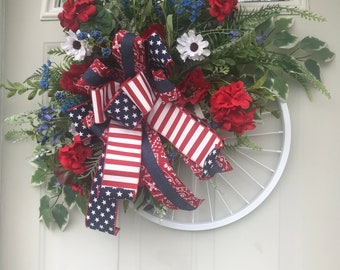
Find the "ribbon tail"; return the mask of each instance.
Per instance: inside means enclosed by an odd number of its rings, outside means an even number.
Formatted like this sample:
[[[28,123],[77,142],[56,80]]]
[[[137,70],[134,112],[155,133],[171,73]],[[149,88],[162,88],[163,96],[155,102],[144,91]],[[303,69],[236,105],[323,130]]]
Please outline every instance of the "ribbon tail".
[[[223,145],[222,139],[211,129],[193,117],[189,113],[172,103],[168,103],[164,104],[159,98],[148,116],[147,121],[152,128],[170,141],[179,151],[183,156],[187,157],[203,169],[208,168],[209,159],[216,158],[219,150]],[[213,174],[215,170],[210,170],[209,174]]]
[[[138,186],[140,175],[142,148],[142,129],[140,125],[134,129],[127,129],[113,121],[111,121],[108,130],[104,164],[103,165],[103,173],[101,185],[101,191],[106,188],[121,188],[131,192],[131,198],[135,199],[138,190]]]
[[[116,227],[116,222],[118,210],[118,199],[112,196],[111,198],[111,193],[106,193],[105,196],[101,196],[98,192],[100,188],[101,184],[101,180],[102,170],[104,162],[105,150],[105,143],[103,146],[103,152],[99,162],[99,164],[92,183],[89,199],[87,207],[87,212],[85,222],[86,227],[91,229],[109,233],[110,234],[117,235],[120,229]]]
[[[146,167],[142,169],[144,173],[142,180],[153,196],[159,201],[168,207],[172,209],[194,210],[201,204],[203,200],[196,197],[181,181],[177,176],[167,158],[158,135],[153,129],[148,129],[143,132],[142,157],[143,165]]]
[[[220,153],[219,152],[216,156],[211,159],[209,158],[210,154],[208,157],[204,167],[203,168],[199,166],[194,162],[187,157],[181,155],[184,162],[191,170],[195,176],[201,180],[209,180],[215,174],[220,173],[227,172],[232,170],[232,167],[225,157]],[[211,160],[211,162],[208,161]]]
[[[119,187],[115,187],[103,185],[103,173],[107,148],[108,148],[104,142],[103,146],[103,150],[92,184],[88,203],[85,223],[86,227],[108,233],[113,235],[117,235],[120,229],[116,226],[118,213],[119,199],[132,199],[134,196],[133,190]]]

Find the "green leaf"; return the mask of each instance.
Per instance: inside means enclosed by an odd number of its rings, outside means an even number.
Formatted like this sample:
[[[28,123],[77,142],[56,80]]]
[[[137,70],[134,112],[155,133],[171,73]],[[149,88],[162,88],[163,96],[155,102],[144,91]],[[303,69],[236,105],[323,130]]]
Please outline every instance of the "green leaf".
[[[264,74],[258,79],[256,81],[250,88],[250,90],[255,89],[257,89],[263,86],[264,82],[265,83],[267,79],[267,73]]]
[[[275,96],[277,96],[285,100],[287,98],[288,94],[288,90],[289,90],[287,82],[282,78],[274,75],[272,78],[272,76],[268,76],[267,80],[263,86],[263,87],[269,91]]]
[[[311,72],[314,76],[315,78],[321,81],[320,72],[320,67],[318,63],[315,60],[309,59],[304,62],[305,66],[309,72]]]
[[[275,26],[276,30],[280,31],[289,29],[294,24],[294,20],[291,18],[282,18],[278,19],[275,23]]]
[[[262,34],[267,33],[272,25],[272,18],[270,18],[266,20],[265,21],[255,28],[255,34],[258,35],[264,35]]]
[[[274,34],[273,41],[273,45],[279,48],[288,49],[293,48],[298,42],[298,41],[297,37],[292,35],[288,32],[284,30]]]
[[[51,196],[59,196],[57,195],[61,193],[61,190],[62,186],[58,184],[56,177],[53,175],[49,180],[47,184],[47,190]]]
[[[323,61],[324,62],[329,62],[333,60],[335,56],[335,54],[327,48],[325,47],[320,50],[316,51],[313,55],[314,56],[319,60]]]
[[[15,96],[17,92],[15,89],[8,89],[7,95],[7,99],[8,98]]]
[[[288,88],[288,83],[281,77],[275,77],[273,87],[276,92],[277,92],[278,96],[285,100],[287,99],[289,87]]]
[[[63,186],[63,189],[64,201],[66,204],[68,208],[72,208],[76,202],[76,197],[77,195],[75,191],[69,186]]]
[[[16,89],[17,89],[18,94],[20,95],[26,92],[27,91],[27,87],[23,84],[18,82],[15,82],[11,85]]]
[[[46,195],[40,199],[39,216],[41,221],[42,220],[47,227],[48,228],[50,228],[50,225],[53,220],[53,218],[51,210],[49,205],[50,203],[50,198]]]
[[[35,90],[32,90],[28,96],[28,100],[31,100],[35,98],[33,97],[35,97],[37,93],[37,89],[33,89]]]
[[[168,15],[166,21],[166,35],[167,45],[168,43],[170,47],[171,46],[173,41],[172,39],[173,35],[173,15]]]
[[[322,49],[326,46],[326,43],[322,41],[317,38],[310,36],[308,36],[301,40],[300,44],[300,48],[308,52],[314,51],[318,51]]]
[[[138,209],[144,205],[145,205],[145,190],[143,187],[138,193],[138,195],[134,203],[135,208]]]
[[[88,199],[80,195],[77,195],[76,200],[76,204],[78,208],[84,216],[85,214],[86,216],[87,209]]]
[[[46,179],[46,171],[40,168],[37,168],[33,174],[31,178],[31,184],[35,186],[38,186],[44,183]]]
[[[82,23],[80,27],[81,32],[82,31],[89,32],[94,29],[100,29],[102,33],[102,35],[107,35],[111,32],[112,28],[112,17],[110,13],[104,8],[101,5],[97,4],[96,7],[97,14],[94,16],[90,17],[88,21],[86,23]]]
[[[52,215],[60,230],[63,231],[67,225],[69,220],[69,214],[67,209],[61,204],[57,204],[53,207],[52,211]]]

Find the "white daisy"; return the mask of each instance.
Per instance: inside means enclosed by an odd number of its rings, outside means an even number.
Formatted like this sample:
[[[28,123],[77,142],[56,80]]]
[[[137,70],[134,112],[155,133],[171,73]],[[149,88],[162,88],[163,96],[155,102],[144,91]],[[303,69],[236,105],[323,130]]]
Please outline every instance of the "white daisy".
[[[210,55],[210,50],[205,48],[209,45],[208,41],[203,40],[203,39],[202,35],[195,35],[195,31],[193,30],[189,30],[188,33],[185,33],[180,37],[177,40],[178,45],[176,47],[179,52],[182,59],[184,62],[188,58],[195,61],[199,61],[205,59],[203,58]]]
[[[91,51],[88,45],[86,40],[80,40],[77,38],[77,34],[79,30],[75,33],[71,30],[70,29],[67,33],[66,42],[61,44],[61,48],[67,52],[65,53],[69,56],[73,56],[75,60],[79,61],[84,60],[85,56],[91,55]]]

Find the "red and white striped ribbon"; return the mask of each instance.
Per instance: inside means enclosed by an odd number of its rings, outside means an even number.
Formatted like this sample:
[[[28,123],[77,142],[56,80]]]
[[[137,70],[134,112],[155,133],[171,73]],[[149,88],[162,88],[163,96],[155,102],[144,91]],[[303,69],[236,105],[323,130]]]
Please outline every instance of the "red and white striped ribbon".
[[[112,98],[117,90],[119,89],[120,84],[117,82],[112,81],[112,82],[106,84],[99,88],[93,89],[91,91],[91,96],[93,105],[94,119],[95,123],[98,124],[105,122],[107,118],[104,111],[106,106]]]
[[[186,111],[172,103],[163,103],[159,97],[155,103],[147,118],[148,124],[156,131],[166,138],[183,154],[202,167],[209,153],[214,149],[222,147],[223,143],[222,139],[208,127],[203,125],[197,121]]]
[[[142,128],[139,126],[134,129],[127,129],[113,121],[111,121],[109,127],[105,158],[103,172],[102,187],[111,187],[128,189],[133,191],[136,196],[137,191],[140,173],[141,161]]]
[[[144,116],[145,115],[151,111],[155,98],[151,87],[143,72],[139,72],[136,76],[132,78],[132,79],[125,82],[121,85],[121,88],[129,97],[136,105],[142,112]]]

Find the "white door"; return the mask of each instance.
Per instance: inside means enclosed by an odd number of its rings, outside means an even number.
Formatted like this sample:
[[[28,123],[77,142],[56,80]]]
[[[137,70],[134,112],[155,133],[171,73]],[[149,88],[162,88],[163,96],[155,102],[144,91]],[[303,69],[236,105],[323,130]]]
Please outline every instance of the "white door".
[[[335,93],[332,101],[326,101],[317,94],[315,98],[318,108],[305,100],[304,92],[291,95],[291,106],[293,133],[292,141],[295,148],[292,151],[290,161],[279,186],[265,203],[251,215],[229,226],[210,231],[192,232],[169,229],[150,222],[132,211],[120,212],[118,226],[122,228],[117,237],[84,228],[84,219],[76,210],[65,232],[61,232],[56,228],[48,230],[38,221],[40,190],[31,186],[30,177],[34,170],[29,162],[34,144],[28,141],[14,143],[1,139],[0,217],[0,270],[79,270],[83,269],[152,270],[174,269],[211,270],[233,269],[274,270],[284,269],[295,270],[338,270],[340,243],[338,230],[340,226],[339,206],[340,174],[337,170],[338,156],[331,151],[335,147],[340,148],[338,135],[340,131],[338,126],[329,126],[321,119],[328,119],[329,115],[338,115],[339,95]],[[58,21],[40,21],[41,0],[0,0],[0,32],[1,80],[5,78],[14,81],[20,81],[24,79],[45,62],[47,50],[64,39]],[[339,37],[335,32],[340,27],[337,15],[340,7],[337,0],[310,0],[310,7],[330,19],[326,25],[313,24],[312,30],[309,23],[301,23],[297,29],[300,33],[308,32],[329,41],[332,50],[340,54]],[[4,93],[1,93],[1,118],[32,109],[35,105],[22,96],[6,99]],[[339,64],[326,71],[327,86],[335,92],[338,87]],[[323,141],[322,146],[314,145],[316,150],[326,157],[315,161],[315,152],[310,149],[312,140],[323,138],[324,132],[328,127],[331,132],[328,139]],[[303,121],[311,118],[319,120],[318,124],[322,129],[306,131],[311,127],[310,121]],[[1,120],[1,138],[8,129]],[[305,130],[311,137],[301,136],[301,130]],[[326,185],[320,183],[320,179],[328,181]],[[315,162],[315,166],[305,166]],[[301,106],[307,103],[306,110]]]

